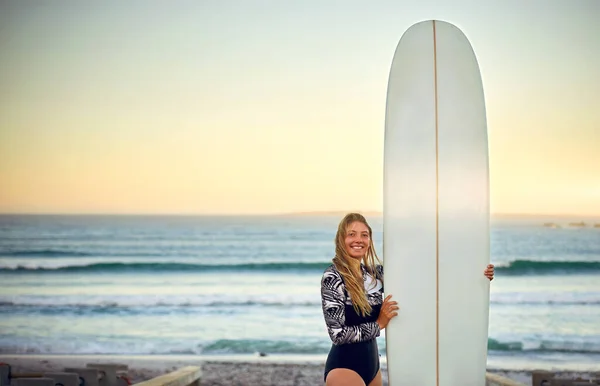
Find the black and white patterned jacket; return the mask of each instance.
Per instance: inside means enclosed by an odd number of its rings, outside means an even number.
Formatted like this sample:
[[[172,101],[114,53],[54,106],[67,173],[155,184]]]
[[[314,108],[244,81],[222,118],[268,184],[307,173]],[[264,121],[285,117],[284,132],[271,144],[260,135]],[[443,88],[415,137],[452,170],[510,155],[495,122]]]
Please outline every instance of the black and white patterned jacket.
[[[370,275],[362,263],[361,267],[368,301],[372,308],[371,314],[364,317],[354,311],[351,299],[345,287],[343,278],[332,263],[324,272],[321,281],[321,296],[323,313],[328,333],[333,343],[337,345],[355,343],[371,340],[380,335],[380,328],[376,321],[383,301],[383,284],[379,279],[373,287],[374,276]],[[376,268],[383,278],[383,267],[379,264]]]

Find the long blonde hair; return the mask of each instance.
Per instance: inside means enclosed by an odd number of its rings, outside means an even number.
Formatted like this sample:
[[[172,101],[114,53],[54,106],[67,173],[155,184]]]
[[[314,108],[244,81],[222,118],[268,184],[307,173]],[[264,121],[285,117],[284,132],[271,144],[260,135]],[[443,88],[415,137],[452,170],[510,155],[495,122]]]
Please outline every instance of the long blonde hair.
[[[366,293],[362,279],[355,276],[349,263],[352,258],[348,254],[345,248],[345,240],[347,229],[351,223],[357,221],[362,223],[368,228],[370,241],[365,255],[363,258],[363,263],[370,274],[376,279],[383,281],[383,279],[376,268],[376,262],[382,264],[377,256],[372,237],[372,230],[364,216],[358,213],[349,213],[343,218],[339,224],[335,240],[335,256],[332,261],[336,268],[343,278],[345,286],[352,300],[355,311],[363,316],[369,315],[372,309],[367,300]]]

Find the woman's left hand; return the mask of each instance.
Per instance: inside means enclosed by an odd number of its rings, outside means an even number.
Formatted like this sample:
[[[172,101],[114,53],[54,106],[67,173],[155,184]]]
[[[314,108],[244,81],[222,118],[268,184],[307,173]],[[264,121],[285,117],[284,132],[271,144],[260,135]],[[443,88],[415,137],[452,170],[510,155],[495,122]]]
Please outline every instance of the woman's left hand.
[[[484,275],[491,281],[493,280],[494,276],[494,265],[492,264],[488,264],[488,265],[484,271]]]

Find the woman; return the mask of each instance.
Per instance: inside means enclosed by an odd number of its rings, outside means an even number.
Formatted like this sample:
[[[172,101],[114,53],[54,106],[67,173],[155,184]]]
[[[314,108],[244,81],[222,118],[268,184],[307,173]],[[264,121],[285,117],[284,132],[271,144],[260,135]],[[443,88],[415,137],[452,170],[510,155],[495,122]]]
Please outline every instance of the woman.
[[[351,213],[345,216],[339,224],[335,240],[335,256],[332,263],[324,272],[321,282],[321,293],[323,313],[329,335],[333,343],[326,362],[324,376],[326,386],[382,386],[382,381],[378,349],[376,339],[391,319],[397,315],[398,305],[389,295],[383,300],[383,267],[376,253],[372,239],[372,230],[363,215]],[[483,273],[489,280],[493,280],[494,267],[491,263]]]

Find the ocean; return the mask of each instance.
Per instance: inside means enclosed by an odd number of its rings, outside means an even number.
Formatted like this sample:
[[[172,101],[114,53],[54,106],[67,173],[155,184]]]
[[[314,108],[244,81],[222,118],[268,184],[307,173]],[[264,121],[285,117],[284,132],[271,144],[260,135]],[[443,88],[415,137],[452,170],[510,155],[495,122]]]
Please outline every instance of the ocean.
[[[263,352],[267,357],[324,360],[330,346],[320,306],[320,278],[333,255],[335,234],[341,215],[237,216],[117,216],[1,215],[0,222],[0,354],[40,354],[177,355],[209,357],[251,357]],[[593,226],[600,218],[585,225],[568,223],[581,219],[555,219],[557,226],[548,226],[548,218],[494,218],[491,227],[491,254],[497,276],[491,284],[488,367],[519,370],[538,368],[600,371],[600,227]],[[377,252],[382,257],[382,217],[370,216]],[[385,362],[385,333],[377,340]]]

